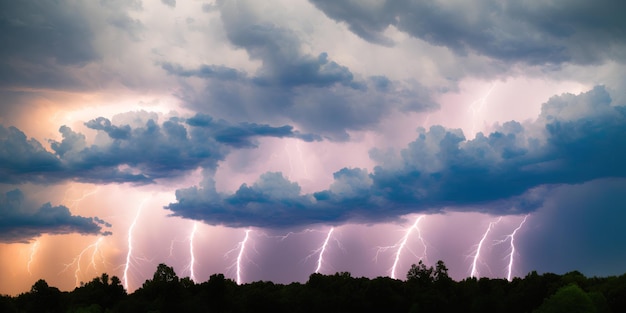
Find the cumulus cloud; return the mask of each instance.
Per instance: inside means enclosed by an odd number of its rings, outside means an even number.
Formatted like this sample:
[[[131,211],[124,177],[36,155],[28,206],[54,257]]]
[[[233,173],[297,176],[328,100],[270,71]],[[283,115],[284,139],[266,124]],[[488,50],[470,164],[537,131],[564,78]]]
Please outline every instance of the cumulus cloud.
[[[191,77],[205,79],[204,89],[197,90],[184,83],[178,95],[187,105],[200,112],[207,112],[230,120],[251,121],[280,121],[288,119],[304,129],[338,140],[348,139],[348,130],[358,130],[372,127],[392,110],[413,111],[429,111],[438,106],[431,98],[431,92],[417,82],[397,82],[382,76],[361,78],[347,67],[334,61],[326,52],[313,53],[305,51],[301,36],[295,31],[265,19],[253,10],[254,4],[244,1],[223,2],[218,5],[226,36],[232,45],[245,50],[251,59],[260,61],[260,68],[254,73],[248,73],[222,65],[204,64],[189,68],[172,62],[164,62],[160,65],[168,74],[177,76],[185,81]]]
[[[49,152],[36,140],[27,138],[25,134],[15,127],[4,128],[0,125],[0,171],[3,183],[48,182],[60,180],[72,180],[84,182],[101,183],[122,182],[151,183],[154,179],[172,177],[196,168],[215,169],[217,165],[232,149],[257,147],[257,137],[297,138],[307,141],[318,141],[322,138],[313,134],[301,133],[288,125],[276,127],[265,124],[246,123],[232,124],[223,120],[214,120],[211,116],[198,114],[187,119],[181,118],[171,118],[160,124],[147,112],[135,114],[138,126],[116,125],[106,118],[100,117],[83,124],[89,128],[99,131],[101,135],[95,144],[87,145],[85,136],[64,125],[59,130],[63,137],[61,141],[50,140],[50,147],[54,152]]]
[[[110,227],[111,225],[104,221],[96,217],[84,217],[71,214],[68,208],[64,206],[52,206],[49,202],[36,209],[24,207],[25,196],[19,189],[15,189],[4,194],[0,195],[0,242],[8,243],[27,242],[32,240],[44,234],[53,234],[51,235],[77,233],[87,235],[110,235],[111,232],[102,230],[103,227]]]
[[[614,1],[567,1],[524,3],[517,1],[452,2],[438,1],[388,1],[376,2],[309,0],[319,9],[332,19],[347,23],[349,29],[362,38],[374,43],[389,45],[393,41],[382,34],[390,26],[435,45],[448,47],[460,55],[472,52],[505,61],[544,65],[569,62],[579,64],[599,63],[606,59],[623,60],[626,53],[626,41],[623,33],[626,23],[619,13],[626,9],[625,3]]]
[[[474,140],[466,140],[460,130],[452,130],[439,126],[418,130],[418,137],[396,156],[381,160],[371,174],[362,169],[342,169],[334,174],[334,182],[329,189],[310,194],[300,194],[298,185],[287,180],[279,173],[264,174],[253,186],[242,185],[234,194],[217,194],[210,177],[200,186],[176,191],[177,202],[168,206],[174,215],[202,220],[210,224],[221,224],[232,226],[284,227],[316,223],[370,222],[394,219],[401,215],[416,212],[434,212],[443,209],[486,212],[500,215],[525,213],[537,209],[551,188],[564,184],[576,184],[607,177],[626,177],[626,168],[622,162],[626,157],[626,107],[612,105],[610,96],[603,87],[598,87],[577,96],[568,94],[552,98],[544,104],[541,115],[532,123],[522,124],[512,121],[499,126],[489,135],[478,134]],[[278,185],[285,192],[277,192]]]

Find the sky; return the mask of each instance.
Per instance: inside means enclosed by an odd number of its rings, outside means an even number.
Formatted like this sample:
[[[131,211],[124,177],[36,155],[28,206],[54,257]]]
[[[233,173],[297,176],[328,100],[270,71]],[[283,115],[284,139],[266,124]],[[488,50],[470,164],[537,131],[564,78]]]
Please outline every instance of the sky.
[[[354,276],[404,278],[411,264],[445,262],[453,278],[482,277],[513,279],[531,271],[562,273],[577,270],[588,276],[620,275],[626,272],[626,127],[626,20],[621,16],[626,4],[619,1],[495,1],[274,0],[190,1],[174,0],[118,1],[25,0],[0,2],[0,221],[0,294],[24,293],[40,278],[65,291],[104,273],[117,276],[131,293],[149,279],[160,262],[173,266],[177,274],[201,282],[219,272],[241,284],[265,279],[280,283],[305,282],[311,273],[349,272]]]

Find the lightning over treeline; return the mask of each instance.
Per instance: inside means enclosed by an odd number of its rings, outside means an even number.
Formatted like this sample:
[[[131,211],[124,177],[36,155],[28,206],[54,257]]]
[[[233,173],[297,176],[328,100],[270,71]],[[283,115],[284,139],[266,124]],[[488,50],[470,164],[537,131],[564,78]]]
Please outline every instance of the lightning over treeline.
[[[133,254],[133,246],[134,242],[133,238],[134,230],[136,226],[143,207],[148,200],[147,197],[142,200],[137,210],[134,218],[128,229],[127,234],[127,250],[126,259],[124,264],[123,279],[124,285],[127,290],[131,290],[129,284],[129,271],[131,268],[131,266],[135,266],[137,259]]]
[[[243,284],[243,262],[246,257],[246,250],[248,241],[250,237],[251,229],[246,229],[244,233],[244,238],[238,243],[236,247],[226,253],[223,257],[228,257],[228,255],[234,252],[237,252],[237,255],[235,261],[230,267],[235,269],[236,280],[237,284]]]
[[[131,294],[127,293],[115,278],[98,277],[85,285],[63,293],[43,280],[36,281],[30,291],[14,296],[2,296],[2,306],[9,309],[2,312],[45,312],[49,309],[55,312],[71,312],[76,309],[80,311],[95,307],[114,312],[131,307],[133,311],[146,312],[153,310],[165,312],[172,308],[185,308],[185,312],[212,312],[224,309],[230,312],[253,312],[268,305],[277,312],[288,312],[294,308],[304,308],[318,312],[333,312],[338,308],[351,312],[409,312],[417,306],[428,312],[456,312],[460,308],[471,308],[470,312],[509,312],[513,313],[542,312],[544,308],[558,308],[572,306],[586,310],[582,312],[624,312],[626,304],[620,300],[606,301],[623,293],[622,277],[586,277],[579,272],[572,272],[562,275],[552,273],[540,274],[535,272],[511,282],[501,279],[481,278],[479,283],[474,279],[453,280],[447,275],[447,265],[442,261],[438,261],[436,267],[426,266],[413,267],[407,271],[406,281],[383,277],[370,278],[353,276],[345,272],[326,275],[317,273],[310,275],[307,281],[300,283],[283,284],[270,281],[257,281],[245,286],[221,275],[214,275],[202,283],[180,279],[173,269],[164,264],[158,265],[152,279],[147,280]],[[605,300],[596,302],[589,300],[593,297]],[[586,292],[580,285],[591,290]],[[65,301],[50,301],[61,299]]]
[[[407,243],[411,234],[415,231],[420,242],[422,246],[422,256],[418,257],[413,253],[419,261],[426,257],[427,253],[427,247],[419,228],[419,223],[424,217],[424,215],[420,215],[414,222],[410,227],[404,230],[404,235],[400,241],[394,245],[390,246],[378,247],[376,252],[375,261],[377,260],[379,253],[386,251],[386,250],[395,249],[394,260],[390,270],[390,278],[397,279],[396,273],[397,267],[400,260],[403,252],[406,248]]]
[[[495,221],[493,221],[489,223],[487,228],[483,234],[479,242],[476,246],[476,248],[472,256],[472,265],[470,275],[470,277],[476,277],[480,274],[479,273],[477,266],[479,261],[481,261],[480,256],[481,251],[483,247],[484,243],[492,229],[497,224],[501,221],[502,217],[500,217]]]
[[[329,241],[334,230],[334,227],[331,227],[321,247],[315,251],[313,252],[315,253],[319,253],[317,262],[317,266],[315,270],[315,273],[319,273],[322,267],[322,265],[324,261],[324,254],[327,248]]]

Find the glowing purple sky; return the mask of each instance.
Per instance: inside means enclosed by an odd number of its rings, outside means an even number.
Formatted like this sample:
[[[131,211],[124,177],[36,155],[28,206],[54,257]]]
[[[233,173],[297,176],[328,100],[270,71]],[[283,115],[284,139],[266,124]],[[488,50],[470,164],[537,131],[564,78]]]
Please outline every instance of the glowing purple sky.
[[[588,275],[611,275],[626,272],[626,213],[626,121],[625,96],[626,23],[621,16],[625,4],[584,1],[553,3],[438,1],[428,4],[411,1],[158,1],[46,2],[30,0],[0,5],[0,31],[3,43],[0,53],[0,258],[0,293],[14,294],[25,291],[40,277],[66,291],[104,272],[118,276],[131,292],[151,276],[158,263],[172,264],[179,276],[191,276],[202,282],[215,272],[242,282],[269,280],[284,283],[306,280],[312,272],[350,271],[355,276],[404,276],[411,263],[445,261],[453,278],[522,276],[532,270],[562,273],[577,269]]]

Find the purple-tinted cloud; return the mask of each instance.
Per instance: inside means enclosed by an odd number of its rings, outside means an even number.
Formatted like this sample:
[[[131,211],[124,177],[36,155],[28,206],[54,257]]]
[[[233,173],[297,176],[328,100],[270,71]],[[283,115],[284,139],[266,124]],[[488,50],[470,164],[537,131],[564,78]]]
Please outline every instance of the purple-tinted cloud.
[[[418,138],[394,158],[382,159],[372,174],[360,169],[344,168],[334,174],[334,182],[329,189],[310,194],[301,194],[299,185],[285,179],[281,173],[267,173],[251,186],[244,184],[233,194],[217,193],[210,177],[200,186],[176,191],[177,202],[167,206],[175,215],[230,226],[286,227],[316,223],[370,222],[389,220],[408,213],[421,212],[435,212],[444,208],[484,212],[500,215],[525,213],[537,209],[552,185],[575,184],[606,177],[626,177],[626,168],[621,161],[626,158],[626,109],[622,106],[612,106],[610,97],[603,87],[597,87],[590,91],[576,96],[568,94],[553,98],[543,105],[542,113],[536,121],[525,125],[515,122],[507,122],[487,136],[479,133],[474,140],[466,140],[460,130],[450,130],[435,125],[428,131],[420,128]]]
[[[307,141],[322,140],[319,136],[312,134],[303,134],[288,126],[274,127],[269,125],[250,123],[232,124],[222,120],[213,120],[210,116],[199,114],[187,119],[172,118],[159,125],[154,119],[148,119],[140,126],[114,125],[107,119],[102,117],[86,122],[85,126],[101,132],[100,142],[87,146],[85,135],[72,131],[68,126],[62,126],[59,130],[63,137],[61,141],[50,140],[50,146],[54,153],[49,152],[36,140],[27,138],[25,134],[15,127],[4,128],[0,126],[0,175],[0,183],[20,183],[29,182],[44,183],[65,180],[99,183],[131,182],[136,183],[152,183],[156,179],[174,177],[198,168],[215,169],[219,161],[224,159],[232,148],[256,148],[258,137],[286,137],[297,138]]]

